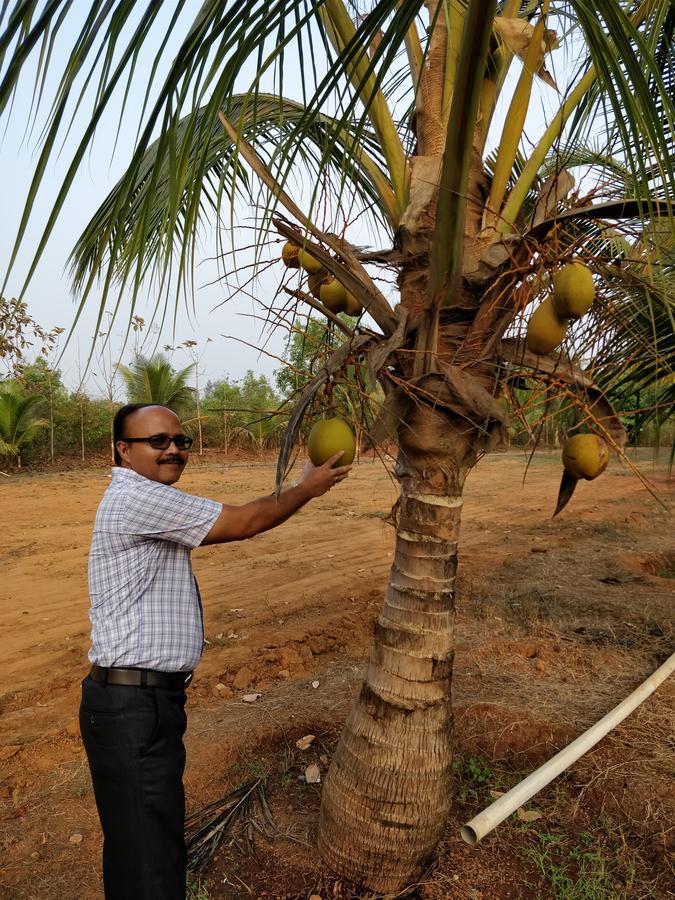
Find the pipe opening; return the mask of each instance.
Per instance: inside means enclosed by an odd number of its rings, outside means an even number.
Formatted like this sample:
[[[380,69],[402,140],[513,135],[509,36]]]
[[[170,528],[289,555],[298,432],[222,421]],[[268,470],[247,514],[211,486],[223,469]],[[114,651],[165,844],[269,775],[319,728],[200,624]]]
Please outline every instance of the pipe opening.
[[[465,825],[461,827],[460,833],[463,840],[468,844],[473,845],[478,842],[478,838],[476,833],[474,829],[469,825]]]

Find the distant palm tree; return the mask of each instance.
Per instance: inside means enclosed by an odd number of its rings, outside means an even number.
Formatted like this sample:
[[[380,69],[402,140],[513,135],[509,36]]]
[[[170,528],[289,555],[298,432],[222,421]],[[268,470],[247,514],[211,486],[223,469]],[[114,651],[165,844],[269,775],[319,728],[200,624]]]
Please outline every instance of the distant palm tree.
[[[188,381],[194,367],[194,363],[177,372],[163,354],[156,354],[149,358],[137,353],[130,367],[120,366],[119,370],[124,380],[129,403],[155,403],[165,406],[179,414],[184,411],[193,403],[193,390],[188,385]]]
[[[0,459],[16,460],[19,467],[21,466],[21,449],[30,442],[40,429],[48,425],[48,421],[38,416],[38,411],[41,401],[40,397],[25,394],[22,388],[15,382],[6,382],[0,385]]]

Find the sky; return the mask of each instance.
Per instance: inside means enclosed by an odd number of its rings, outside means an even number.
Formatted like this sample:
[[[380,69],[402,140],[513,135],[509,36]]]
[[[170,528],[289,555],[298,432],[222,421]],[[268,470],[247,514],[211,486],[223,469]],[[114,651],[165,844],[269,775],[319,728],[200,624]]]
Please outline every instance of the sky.
[[[73,389],[80,382],[96,331],[97,295],[92,296],[64,348],[65,338],[72,328],[77,305],[71,291],[66,266],[69,252],[98,205],[102,202],[123,171],[134,143],[142,94],[140,90],[130,98],[121,126],[115,152],[111,152],[120,119],[115,108],[102,122],[85,165],[80,168],[63,211],[25,296],[32,317],[45,328],[60,326],[67,330],[61,339],[59,365],[65,384]],[[142,331],[140,348],[146,352],[191,340],[196,341],[201,383],[222,377],[241,378],[248,368],[271,377],[283,352],[286,332],[265,330],[260,320],[261,309],[248,294],[264,299],[272,298],[284,273],[280,262],[266,270],[246,291],[223,303],[234,287],[219,280],[219,268],[213,258],[216,232],[208,228],[203,234],[201,260],[196,271],[196,296],[183,296],[174,330],[169,322],[159,334],[157,329]],[[40,147],[38,127],[31,129],[29,114],[33,85],[30,76],[25,78],[14,101],[11,117],[0,122],[0,169],[3,173],[3,226],[0,232],[0,269],[4,276]],[[36,245],[75,145],[71,136],[59,156],[50,162],[47,176],[34,207],[27,235],[8,283],[6,296],[16,296],[21,289]],[[122,349],[130,310],[124,304],[112,329],[111,356],[128,364],[133,346],[133,339]],[[240,205],[237,209],[238,229],[232,238],[240,248],[252,243],[251,211]],[[65,56],[58,52],[75,33],[77,22],[74,18],[61,42],[57,42],[47,89],[55,89]],[[104,393],[99,339],[85,383],[91,394]],[[156,298],[147,290],[136,313],[149,322]],[[535,124],[544,117],[543,104],[550,101],[545,89],[532,107]],[[137,84],[142,85],[153,61],[150,53],[138,63]],[[288,57],[285,84],[291,92],[299,80]],[[240,76],[243,89],[249,86],[255,67],[243,66]],[[171,360],[178,369],[191,361],[184,351],[176,351]],[[78,133],[90,107],[84,104],[78,113],[74,134]],[[373,236],[359,235],[355,242],[372,244]],[[170,61],[174,48],[170,43],[162,58]],[[189,4],[188,15],[193,15],[199,4]],[[498,133],[500,117],[496,118],[494,132]],[[166,2],[167,18],[173,4]],[[183,29],[176,28],[176,35],[183,35]]]

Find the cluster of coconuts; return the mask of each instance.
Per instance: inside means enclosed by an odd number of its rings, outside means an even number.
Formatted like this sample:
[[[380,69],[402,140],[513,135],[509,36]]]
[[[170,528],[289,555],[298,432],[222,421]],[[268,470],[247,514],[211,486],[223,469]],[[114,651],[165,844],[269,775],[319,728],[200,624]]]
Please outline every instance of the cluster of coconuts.
[[[292,242],[287,242],[282,249],[282,260],[288,268],[301,268],[309,274],[308,284],[310,292],[329,310],[335,314],[343,312],[352,317],[358,317],[363,311],[363,307],[356,297],[352,294],[307,251]]]
[[[343,456],[336,462],[336,466],[351,465],[356,452],[356,443],[354,435],[349,425],[341,417],[329,417],[317,421],[313,426],[308,437],[307,448],[310,459],[315,466],[322,465],[338,452],[343,451]]]
[[[570,321],[575,321],[587,313],[593,302],[595,295],[595,287],[590,269],[582,263],[574,262],[564,265],[553,277],[553,292],[536,308],[529,321],[526,334],[526,343],[529,350],[538,355],[551,353],[561,344],[566,334]]]

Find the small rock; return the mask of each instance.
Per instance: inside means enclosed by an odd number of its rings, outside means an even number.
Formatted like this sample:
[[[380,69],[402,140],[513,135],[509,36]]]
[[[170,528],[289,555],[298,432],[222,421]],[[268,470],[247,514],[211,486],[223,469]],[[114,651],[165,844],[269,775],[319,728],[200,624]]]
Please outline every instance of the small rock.
[[[321,773],[319,767],[316,763],[312,763],[305,770],[304,775],[306,783],[311,784],[317,784],[321,782]]]
[[[328,756],[324,754],[319,755],[319,759],[321,763],[324,767],[328,767],[330,761]]]
[[[220,640],[223,638],[224,634],[224,632],[221,632],[216,635],[216,639]]]
[[[39,853],[36,851],[34,851],[30,854],[31,858],[36,859],[39,857]]]
[[[249,693],[251,694],[246,694],[241,698],[243,702],[250,703],[257,701],[261,695],[260,693]]]
[[[490,790],[489,793],[490,797],[496,800],[503,796],[505,792],[493,790]]]
[[[231,699],[234,695],[232,689],[226,685],[219,681],[215,686],[215,693],[223,699]]]
[[[304,666],[301,656],[294,647],[288,646],[287,647],[281,648],[279,652],[279,663],[283,670],[287,670],[290,672],[296,671]]]
[[[80,736],[79,718],[72,718],[67,724],[65,730],[68,735],[73,736]]]
[[[80,844],[83,840],[83,835],[80,833],[72,833],[69,838],[69,842],[73,844]]]
[[[250,686],[254,680],[255,676],[252,670],[245,666],[244,666],[236,673],[232,685],[237,690],[244,690]]]
[[[314,689],[318,688],[320,684],[321,683],[317,680],[313,680],[311,684]]]
[[[283,669],[278,672],[280,678],[284,679],[288,679],[290,676],[290,671],[287,669]]]
[[[308,749],[311,744],[315,739],[315,735],[309,734],[301,738],[296,741],[296,746],[299,750],[303,751]]]

